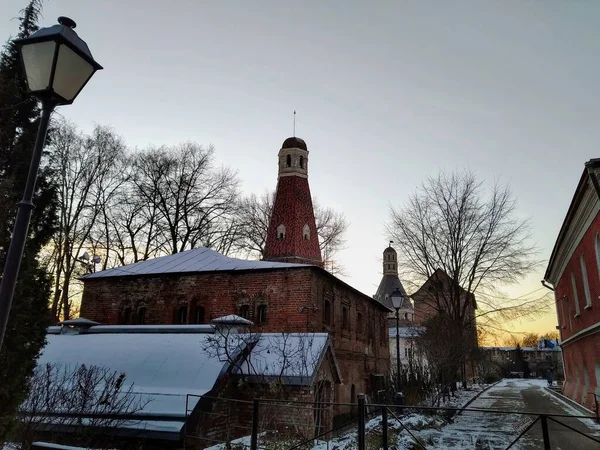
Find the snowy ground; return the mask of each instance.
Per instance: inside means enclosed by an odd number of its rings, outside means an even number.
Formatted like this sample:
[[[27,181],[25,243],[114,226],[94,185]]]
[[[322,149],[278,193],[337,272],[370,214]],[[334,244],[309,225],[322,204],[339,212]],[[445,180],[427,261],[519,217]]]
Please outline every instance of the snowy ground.
[[[417,449],[415,438],[427,449],[505,449],[538,415],[527,415],[522,413],[562,414],[574,416],[587,415],[545,390],[546,380],[506,379],[485,391],[463,411],[453,416],[412,413],[403,415],[399,424],[394,418],[389,421],[389,448],[402,450]],[[551,448],[555,450],[600,450],[600,444],[549,420],[548,424]],[[354,450],[357,446],[357,433],[353,429],[341,437],[327,441],[316,441],[311,450]],[[561,422],[596,439],[600,439],[600,426],[592,420],[569,417],[555,417]],[[542,449],[543,445],[540,422],[539,421],[511,448],[525,450]],[[369,450],[379,449],[382,441],[381,418],[377,417],[366,423],[366,443]],[[446,407],[461,407],[482,390],[480,386],[472,390],[461,391]],[[249,448],[249,437],[241,439],[239,449]],[[469,411],[473,409],[483,409],[503,412]],[[276,449],[286,449],[285,443],[281,442]],[[217,446],[213,450],[222,449]]]

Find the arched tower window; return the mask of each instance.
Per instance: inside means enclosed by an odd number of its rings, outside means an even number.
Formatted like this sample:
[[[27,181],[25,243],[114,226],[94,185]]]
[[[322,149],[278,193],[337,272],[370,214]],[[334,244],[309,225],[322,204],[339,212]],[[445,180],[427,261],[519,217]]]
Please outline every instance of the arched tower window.
[[[304,158],[305,157],[301,156],[299,158],[299,164],[300,168],[304,168]]]
[[[285,237],[286,230],[284,225],[282,224],[277,227],[277,237],[279,240],[283,240]]]
[[[309,224],[305,224],[303,228],[303,239],[305,240],[309,240],[310,238],[310,229],[308,225]]]
[[[286,167],[291,167],[291,156],[289,153],[286,157]]]

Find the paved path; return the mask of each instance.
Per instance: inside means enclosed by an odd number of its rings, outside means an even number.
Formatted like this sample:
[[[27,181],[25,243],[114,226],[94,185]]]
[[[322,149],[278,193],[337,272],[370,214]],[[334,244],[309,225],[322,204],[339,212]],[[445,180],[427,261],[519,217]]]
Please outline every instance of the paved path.
[[[528,412],[555,414],[582,415],[579,411],[553,395],[544,389],[545,380],[535,380],[506,379],[484,393],[471,404],[469,408],[491,409],[517,412],[516,414],[485,413],[465,411],[455,417],[453,422],[440,430],[428,432],[424,430],[420,434],[432,443],[427,448],[444,449],[465,449],[469,448],[486,449],[505,449],[536,417],[518,414],[518,412]],[[591,440],[554,422],[549,420],[549,436],[552,450],[600,450],[600,443]],[[539,420],[512,448],[525,450],[543,449],[541,426]],[[569,417],[561,418],[556,419],[584,433],[600,439],[600,426],[589,420]]]

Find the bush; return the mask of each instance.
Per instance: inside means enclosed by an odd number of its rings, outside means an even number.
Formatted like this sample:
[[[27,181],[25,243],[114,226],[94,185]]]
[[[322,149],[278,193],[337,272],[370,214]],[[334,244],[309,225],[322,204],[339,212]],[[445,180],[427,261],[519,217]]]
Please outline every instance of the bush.
[[[487,374],[484,378],[485,385],[486,384],[491,384],[500,381],[500,379],[499,375],[495,374]]]

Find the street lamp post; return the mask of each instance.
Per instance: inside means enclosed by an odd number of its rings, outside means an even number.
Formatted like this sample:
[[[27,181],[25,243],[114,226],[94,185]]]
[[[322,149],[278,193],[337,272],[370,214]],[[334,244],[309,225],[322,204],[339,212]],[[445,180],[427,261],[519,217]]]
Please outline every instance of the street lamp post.
[[[71,104],[94,73],[102,68],[93,58],[87,45],[74,31],[76,25],[74,21],[65,17],[59,17],[57,25],[40,29],[29,37],[14,42],[20,49],[21,57],[29,93],[40,100],[42,109],[39,126],[23,197],[19,204],[17,214],[0,284],[0,349],[3,341],[27,236],[32,210],[34,206],[32,202],[41,158],[51,114],[56,106]]]
[[[399,309],[403,306],[405,302],[405,298],[399,288],[396,288],[392,293],[390,297],[393,306],[396,312],[395,319],[396,317],[396,351],[397,373],[397,386],[396,402],[399,407],[402,405],[403,401],[402,395],[401,374],[400,349],[399,336]]]

